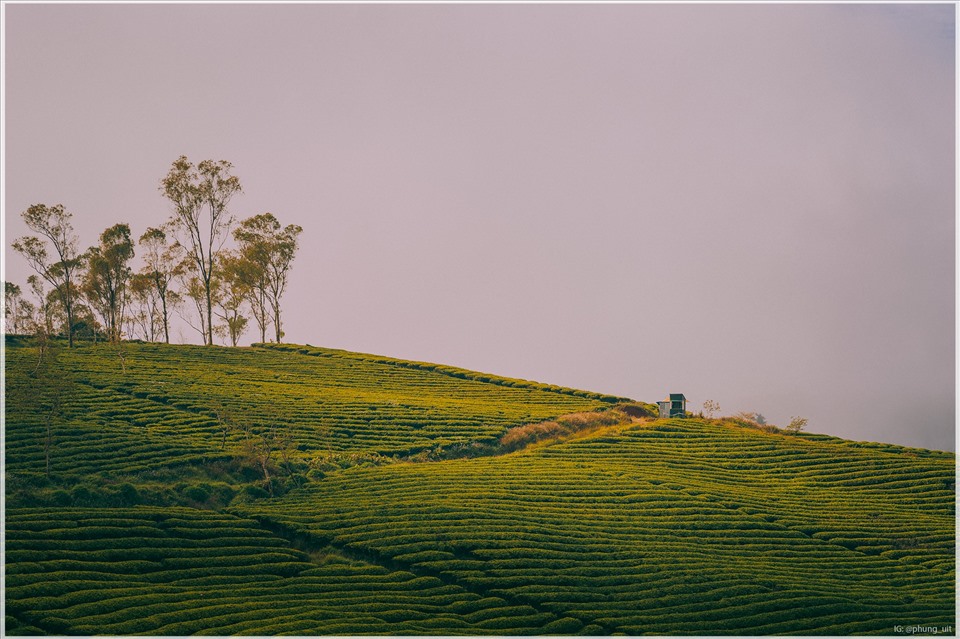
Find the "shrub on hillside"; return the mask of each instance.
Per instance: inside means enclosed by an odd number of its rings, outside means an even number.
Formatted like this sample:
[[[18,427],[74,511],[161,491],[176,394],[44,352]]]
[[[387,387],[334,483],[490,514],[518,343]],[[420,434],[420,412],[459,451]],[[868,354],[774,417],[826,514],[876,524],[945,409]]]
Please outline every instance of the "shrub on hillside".
[[[317,471],[324,473],[332,472],[356,466],[370,467],[396,462],[393,458],[382,455],[375,451],[361,451],[359,452],[323,453],[314,456],[309,462],[307,477],[310,472]]]
[[[246,484],[243,488],[241,495],[251,499],[257,499],[269,497],[269,492],[260,487],[252,484]]]
[[[54,505],[61,506],[67,506],[72,504],[72,497],[66,490],[58,489],[60,490],[55,490],[50,494],[51,501]]]
[[[763,431],[769,433],[776,433],[781,432],[779,428],[771,424],[767,423],[765,418],[762,414],[753,412],[741,412],[731,417],[727,418],[731,421],[737,423],[738,425]]]
[[[616,409],[631,417],[640,418],[654,418],[658,417],[658,408],[654,405],[637,402],[623,402],[614,407]]]
[[[79,505],[91,505],[95,500],[94,495],[88,487],[82,484],[75,487],[71,490],[71,496],[74,504]]]
[[[787,428],[788,431],[794,434],[798,433],[806,426],[808,422],[808,418],[798,417],[793,417]]]
[[[195,502],[201,503],[206,501],[210,497],[210,493],[205,484],[196,484],[192,485],[188,485],[183,491],[184,496]]]
[[[141,503],[141,496],[136,487],[129,483],[124,483],[119,486],[117,493],[118,500],[122,506],[129,506],[136,505]]]

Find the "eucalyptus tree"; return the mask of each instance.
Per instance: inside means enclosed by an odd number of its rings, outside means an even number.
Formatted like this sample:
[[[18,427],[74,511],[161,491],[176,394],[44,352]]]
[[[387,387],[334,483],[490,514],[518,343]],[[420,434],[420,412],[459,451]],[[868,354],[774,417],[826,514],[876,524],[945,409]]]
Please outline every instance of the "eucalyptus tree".
[[[298,239],[303,229],[297,225],[290,225],[283,227],[273,214],[268,212],[243,220],[234,232],[234,236],[239,244],[240,257],[247,263],[249,271],[247,276],[252,284],[253,295],[269,304],[275,329],[276,341],[280,343],[283,336],[280,301],[286,289],[290,269],[298,248]],[[265,321],[260,327],[263,337]]]
[[[129,284],[129,293],[132,306],[131,310],[127,314],[128,332],[134,336],[142,333],[144,340],[152,342],[161,341],[164,328],[161,307],[161,301],[152,279],[141,271],[131,276]]]
[[[25,236],[14,241],[13,248],[24,257],[32,269],[53,287],[66,315],[68,346],[73,347],[73,334],[74,306],[79,293],[77,284],[82,267],[82,256],[78,249],[78,239],[70,222],[72,215],[60,204],[49,206],[42,204],[34,204],[21,214],[29,229],[42,236]],[[55,255],[50,254],[47,247],[48,241]]]
[[[138,279],[138,291],[146,294],[146,283],[149,282],[159,301],[159,314],[162,319],[162,326],[165,342],[170,343],[169,328],[169,312],[178,300],[178,296],[171,286],[174,280],[177,266],[183,258],[184,248],[177,242],[168,243],[167,224],[158,228],[150,227],[140,236],[138,243],[143,250],[143,266],[139,272],[143,279]]]
[[[4,332],[17,335],[29,332],[32,328],[35,319],[36,307],[28,300],[23,298],[23,292],[20,286],[14,283],[4,281],[5,290],[4,303]],[[38,278],[32,274],[31,278]]]
[[[231,259],[224,261],[225,278],[244,295],[258,328],[261,342],[266,342],[266,332],[271,320],[271,311],[269,301],[269,284],[267,279],[269,255],[264,246],[258,243],[241,241],[239,250],[232,254]],[[241,230],[236,229],[234,233],[235,238]]]
[[[94,310],[100,315],[109,340],[113,342],[119,342],[122,335],[124,313],[128,297],[128,283],[133,272],[129,264],[134,255],[134,246],[129,225],[121,222],[105,230],[100,237],[100,244],[88,250],[88,266],[83,285],[83,291]]]
[[[200,333],[204,343],[211,345],[214,332],[213,316],[206,314],[206,303],[209,298],[211,302],[211,309],[216,305],[220,289],[218,279],[210,282],[209,288],[205,286],[197,271],[197,264],[188,258],[184,258],[174,271],[184,303],[177,311],[181,318],[192,328]],[[196,317],[188,310],[191,305],[196,312]]]
[[[137,339],[141,336],[145,341],[154,342],[156,333],[157,300],[150,281],[139,273],[135,273],[131,276],[129,284],[130,308],[125,317],[127,324],[126,334],[132,339]]]
[[[186,156],[180,156],[172,165],[167,175],[161,180],[160,191],[173,205],[174,210],[171,222],[186,240],[183,244],[188,257],[195,267],[195,276],[203,289],[206,319],[203,323],[205,342],[209,345],[213,345],[213,290],[218,262],[217,257],[228,235],[233,219],[228,210],[228,204],[235,194],[242,191],[239,179],[232,174],[233,165],[226,161],[204,160],[195,166]]]
[[[19,333],[19,322],[22,312],[23,301],[21,288],[17,285],[8,281],[4,281],[4,334],[15,334]]]
[[[34,314],[31,320],[33,332],[38,336],[43,335],[47,336],[53,334],[53,328],[55,312],[54,306],[56,302],[54,293],[46,291],[45,280],[36,274],[27,277],[27,283],[37,303],[34,309]]]
[[[244,314],[245,303],[249,300],[251,291],[244,276],[245,265],[236,252],[225,249],[220,255],[220,262],[219,275],[221,285],[217,299],[218,315],[223,321],[232,346],[237,346],[239,339],[245,331],[249,321],[248,317]]]

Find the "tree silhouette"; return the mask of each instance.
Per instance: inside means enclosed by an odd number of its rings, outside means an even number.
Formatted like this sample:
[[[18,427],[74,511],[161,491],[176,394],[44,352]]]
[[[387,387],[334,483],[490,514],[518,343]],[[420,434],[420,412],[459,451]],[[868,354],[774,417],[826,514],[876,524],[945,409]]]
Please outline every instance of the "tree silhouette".
[[[186,238],[184,245],[189,260],[193,263],[196,277],[203,290],[206,317],[200,321],[204,331],[205,343],[213,345],[213,288],[218,262],[217,257],[227,236],[233,219],[226,207],[234,195],[242,190],[239,179],[231,174],[233,165],[226,161],[205,160],[194,166],[186,156],[180,156],[173,164],[169,172],[161,182],[160,191],[175,205],[171,222]]]
[[[107,229],[100,235],[100,244],[88,250],[88,266],[83,288],[89,302],[102,319],[110,342],[119,342],[121,338],[124,312],[128,296],[128,283],[132,274],[129,262],[134,257],[134,248],[129,225],[121,223]]]
[[[29,228],[43,237],[27,236],[17,239],[13,244],[13,248],[25,258],[32,269],[53,287],[66,315],[66,329],[69,347],[73,347],[74,306],[78,295],[77,286],[78,275],[82,269],[82,257],[78,250],[78,241],[70,221],[72,215],[64,209],[62,204],[51,206],[43,204],[34,204],[21,214]],[[50,255],[47,248],[48,241],[56,254],[55,258]]]
[[[281,342],[283,336],[280,301],[286,289],[290,269],[298,247],[298,238],[303,229],[297,225],[282,227],[274,215],[268,212],[243,220],[233,234],[240,246],[239,251],[241,259],[247,264],[247,278],[255,297],[260,300],[266,299],[269,304],[275,329],[276,341]],[[260,327],[263,336],[265,321]]]
[[[183,258],[183,246],[176,242],[168,244],[167,232],[169,228],[165,225],[157,228],[150,227],[141,235],[138,241],[143,250],[143,258],[144,264],[139,274],[150,282],[159,300],[165,344],[170,342],[169,327],[169,314],[171,307],[175,305],[178,297],[171,287],[178,265]],[[142,288],[144,284],[138,284],[138,288]]]

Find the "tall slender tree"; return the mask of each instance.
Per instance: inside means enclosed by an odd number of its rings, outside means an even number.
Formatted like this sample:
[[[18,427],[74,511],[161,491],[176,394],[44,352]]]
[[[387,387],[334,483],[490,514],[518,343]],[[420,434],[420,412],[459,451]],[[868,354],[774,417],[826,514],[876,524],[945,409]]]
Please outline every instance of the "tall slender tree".
[[[53,333],[53,325],[54,311],[51,301],[52,293],[46,291],[44,284],[45,280],[35,273],[27,277],[27,283],[37,303],[34,309],[34,315],[31,320],[32,328],[35,334],[39,335],[42,334],[48,336]]]
[[[251,294],[243,276],[243,263],[235,251],[225,250],[220,255],[221,264],[219,269],[220,287],[217,303],[218,308],[217,314],[224,322],[232,346],[237,346],[239,339],[245,331],[249,321],[244,311]]]
[[[4,334],[17,334],[19,331],[19,321],[22,311],[22,293],[20,287],[12,282],[4,281]]]
[[[129,290],[132,309],[127,315],[128,331],[131,336],[142,334],[145,340],[152,342],[161,340],[160,334],[163,330],[163,323],[161,315],[160,300],[152,279],[143,273],[136,273],[131,276],[129,284]]]
[[[174,279],[177,266],[183,258],[183,247],[177,241],[168,245],[167,224],[157,228],[150,227],[141,235],[138,241],[143,250],[143,260],[144,264],[140,272],[152,285],[159,300],[159,307],[165,343],[170,343],[169,326],[169,312],[171,308],[177,301],[177,296],[171,285]]]
[[[127,286],[132,273],[129,263],[134,255],[134,246],[129,225],[120,223],[105,230],[100,237],[100,244],[88,250],[88,264],[83,289],[90,304],[101,317],[108,339],[112,342],[119,342],[122,335],[123,319],[128,296]]]
[[[78,249],[78,239],[70,222],[72,215],[60,204],[49,206],[42,204],[34,204],[21,214],[28,228],[43,237],[27,236],[17,239],[13,244],[13,248],[24,256],[31,268],[53,287],[66,315],[66,329],[69,347],[73,346],[74,305],[78,297],[78,282],[82,266],[82,256]],[[47,248],[47,241],[52,246],[55,256],[51,256]]]
[[[269,303],[268,262],[269,255],[263,250],[261,245],[251,242],[241,242],[241,248],[224,265],[227,270],[225,277],[244,294],[249,307],[258,327],[261,343],[266,342],[266,332],[271,320],[271,311]]]
[[[197,273],[197,266],[191,259],[185,258],[179,265],[176,271],[180,291],[184,302],[181,308],[177,309],[180,316],[190,327],[199,332],[204,342],[211,345],[215,327],[211,324],[213,317],[206,314],[205,310],[207,298],[211,300],[212,305],[216,305],[219,292],[219,280],[213,280],[210,284],[210,289],[206,288]],[[198,314],[195,318],[188,309],[191,304]]]
[[[240,257],[248,263],[250,272],[248,276],[253,284],[254,290],[265,298],[270,305],[277,343],[281,342],[283,334],[281,319],[281,299],[287,287],[289,272],[298,247],[298,238],[303,229],[297,225],[290,225],[283,227],[273,214],[268,212],[243,220],[233,234],[240,246]]]
[[[203,287],[206,317],[205,340],[208,345],[213,345],[213,289],[219,253],[228,235],[233,219],[228,210],[228,205],[233,196],[242,190],[239,179],[231,174],[234,165],[226,161],[205,160],[194,166],[186,156],[180,156],[172,165],[166,177],[161,181],[160,192],[173,203],[174,211],[172,221],[175,226],[186,238],[186,242],[182,242],[189,258],[195,265],[197,279]]]

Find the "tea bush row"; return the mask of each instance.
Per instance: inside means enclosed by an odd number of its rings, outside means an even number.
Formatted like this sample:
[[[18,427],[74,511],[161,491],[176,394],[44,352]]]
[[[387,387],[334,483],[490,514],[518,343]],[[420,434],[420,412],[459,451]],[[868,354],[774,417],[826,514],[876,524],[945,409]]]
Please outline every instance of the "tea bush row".
[[[953,462],[934,456],[925,459],[826,442],[804,440],[694,420],[675,420],[669,423],[627,426],[619,433],[583,438],[500,458],[358,469],[285,496],[276,506],[260,504],[273,517],[358,552],[370,551],[402,563],[451,576],[473,587],[529,598],[558,615],[599,621],[622,630],[669,634],[713,627],[742,633],[781,622],[786,630],[826,632],[845,610],[885,611],[888,626],[926,609],[947,615],[953,608],[952,571],[934,571],[930,565],[952,559],[953,520],[943,497],[918,503],[898,499],[905,486],[881,491],[850,481],[843,492],[834,486],[840,465],[855,474],[874,473],[882,484],[889,470],[903,476],[912,467],[918,483],[942,481]],[[800,481],[777,465],[777,451],[787,459],[801,459],[805,454],[834,458],[825,482],[814,473]],[[923,541],[895,560],[888,550],[907,526]],[[746,467],[739,461],[744,447],[762,447],[766,454]],[[740,481],[714,482],[716,468],[736,470]],[[629,621],[642,613],[653,625],[641,626]],[[652,613],[673,610],[670,620]],[[769,583],[770,589],[753,589],[754,583]],[[841,530],[858,531],[856,536],[843,536]],[[718,597],[727,599],[726,606],[716,607]],[[799,529],[818,532],[812,538]]]
[[[7,529],[14,547],[7,557],[7,587],[8,631],[14,634],[33,628],[56,634],[152,634],[172,632],[227,634],[239,631],[266,634],[288,623],[308,633],[322,633],[334,628],[349,628],[352,633],[395,632],[404,627],[417,632],[436,631],[433,620],[446,619],[440,628],[457,628],[477,635],[493,631],[527,635],[556,617],[494,598],[485,599],[456,585],[449,585],[438,579],[327,556],[323,563],[314,563],[251,520],[204,511],[140,507],[119,509],[14,509],[8,512]],[[199,531],[223,532],[204,536],[221,540],[214,547],[196,536]],[[65,531],[71,532],[54,538],[42,536]],[[82,563],[66,558],[84,556]]]

